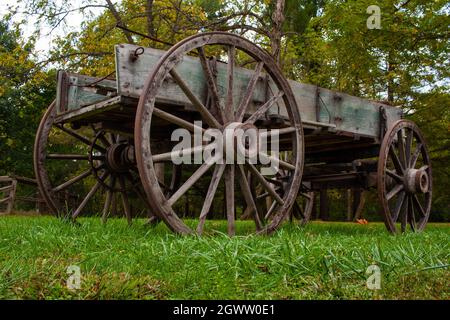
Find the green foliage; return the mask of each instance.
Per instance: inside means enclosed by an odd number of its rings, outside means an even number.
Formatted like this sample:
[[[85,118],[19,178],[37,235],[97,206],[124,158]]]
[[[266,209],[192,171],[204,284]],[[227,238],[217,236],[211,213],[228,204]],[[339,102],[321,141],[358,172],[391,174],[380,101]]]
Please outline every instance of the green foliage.
[[[81,219],[81,226],[70,225],[54,218],[6,217],[0,220],[0,298],[39,299],[443,299],[449,299],[449,266],[448,247],[450,232],[449,225],[429,225],[424,233],[395,236],[388,235],[382,224],[363,225],[335,223],[314,223],[303,228],[288,224],[272,237],[247,235],[252,227],[250,222],[238,222],[237,227],[238,236],[232,238],[220,233],[201,237],[175,236],[163,224],[149,230],[138,220],[129,228],[124,220],[111,219],[105,227],[99,219],[89,218]],[[381,268],[381,291],[368,290],[366,286],[366,268],[374,263]],[[71,265],[78,265],[82,270],[81,290],[71,291],[66,288],[67,268]],[[227,222],[207,221],[225,232]]]
[[[301,81],[375,100],[382,100],[393,105],[403,108],[406,118],[410,118],[417,123],[425,135],[431,155],[434,174],[433,202],[431,219],[448,219],[450,198],[448,192],[450,185],[448,160],[450,119],[449,114],[449,66],[450,48],[448,27],[450,23],[448,1],[398,1],[392,0],[379,3],[381,14],[381,29],[367,29],[366,22],[369,15],[365,12],[368,6],[374,4],[371,0],[355,1],[328,0],[321,15],[311,20],[304,37],[294,52],[300,59],[299,63],[295,64],[291,72]]]
[[[57,40],[54,48],[51,52],[51,60],[57,63],[61,68],[94,76],[105,76],[114,72],[114,45],[128,42],[124,32],[116,27],[117,22],[110,11],[106,10],[103,14],[93,19],[85,21],[81,32],[73,32]],[[200,7],[193,2],[184,1],[180,9],[168,6],[166,1],[160,0],[154,0],[153,5],[152,29],[156,38],[169,43],[175,43],[197,32],[199,26],[206,17]],[[145,1],[135,1],[127,0],[121,2],[116,8],[128,28],[142,34],[147,34],[148,24],[146,14]],[[168,49],[167,45],[136,35],[132,35],[134,44],[161,49]]]
[[[366,8],[371,5],[372,1],[328,1],[323,14],[311,22],[304,44],[303,55],[307,63],[303,67],[302,80],[323,86],[374,99],[383,99],[395,104],[411,105],[411,93],[421,88],[438,86],[440,80],[448,76],[448,58],[449,52],[447,28],[450,20],[448,15],[445,11],[446,1],[410,1],[402,7],[402,1],[386,1],[380,4],[381,16],[381,29],[367,29],[366,22],[369,16],[366,12]],[[393,96],[388,96],[389,89]]]
[[[33,176],[32,161],[32,151],[36,129],[42,115],[42,111],[46,108],[54,95],[55,81],[55,72],[44,72],[36,70],[37,66],[33,58],[33,41],[27,42],[22,40],[18,29],[10,30],[6,22],[0,21],[0,150],[0,175],[11,173],[28,176]]]
[[[433,175],[433,202],[431,219],[435,221],[449,221],[450,217],[450,195],[449,191],[450,187],[450,172],[449,168],[450,158],[450,93],[446,92],[441,89],[437,89],[426,93],[417,93],[414,97],[414,112],[410,117],[413,121],[417,123],[425,135],[432,161]]]

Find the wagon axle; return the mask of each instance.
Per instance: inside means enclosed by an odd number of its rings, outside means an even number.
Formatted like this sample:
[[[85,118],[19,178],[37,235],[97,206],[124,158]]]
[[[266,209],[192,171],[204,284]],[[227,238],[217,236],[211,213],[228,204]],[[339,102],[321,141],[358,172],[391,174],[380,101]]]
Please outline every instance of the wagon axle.
[[[134,146],[128,143],[116,143],[107,148],[105,160],[106,165],[112,172],[119,173],[127,172],[127,171],[136,166],[136,162],[135,155]]]
[[[420,193],[424,194],[428,192],[429,188],[429,178],[426,170],[422,169],[407,169],[405,173],[404,182],[405,190],[412,194],[416,193]]]

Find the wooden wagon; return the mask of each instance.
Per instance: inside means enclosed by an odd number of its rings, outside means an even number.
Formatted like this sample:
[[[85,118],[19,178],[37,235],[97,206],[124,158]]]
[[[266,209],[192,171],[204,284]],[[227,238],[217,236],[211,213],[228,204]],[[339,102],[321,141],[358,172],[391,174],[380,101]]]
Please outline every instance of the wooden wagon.
[[[120,205],[129,222],[139,210],[148,214],[154,222],[163,220],[169,228],[178,233],[203,232],[207,217],[223,209],[228,222],[228,234],[235,233],[235,219],[244,213],[254,220],[257,233],[272,233],[292,213],[304,223],[309,219],[312,191],[339,187],[378,188],[379,199],[387,228],[390,232],[404,231],[409,224],[414,231],[423,229],[430,213],[432,184],[431,167],[424,138],[415,124],[402,118],[402,110],[396,107],[293,81],[287,80],[269,54],[248,40],[229,33],[215,32],[195,35],[182,41],[166,51],[125,44],[115,46],[115,80],[87,76],[59,71],[57,97],[44,116],[37,133],[34,151],[35,171],[40,190],[50,208],[58,215],[70,214],[74,219],[84,211],[101,211],[104,220]],[[186,164],[174,163],[174,152],[194,159],[212,146],[221,151],[214,161]],[[192,146],[176,151],[173,133],[180,128],[188,132],[200,133],[202,138],[193,137]],[[70,209],[55,197],[56,193],[70,188],[74,192],[86,192],[77,205]],[[249,160],[255,149],[251,149],[248,136],[237,135],[245,129],[257,130],[257,163]],[[183,217],[181,201],[194,194],[198,204],[189,217]],[[268,174],[261,173],[268,163],[277,163],[275,172]],[[279,151],[260,148],[262,141],[270,141],[269,146],[276,145]],[[238,162],[234,154],[239,150],[243,151],[244,161]],[[223,134],[223,138],[211,137],[210,129]],[[208,186],[203,191],[198,185]]]

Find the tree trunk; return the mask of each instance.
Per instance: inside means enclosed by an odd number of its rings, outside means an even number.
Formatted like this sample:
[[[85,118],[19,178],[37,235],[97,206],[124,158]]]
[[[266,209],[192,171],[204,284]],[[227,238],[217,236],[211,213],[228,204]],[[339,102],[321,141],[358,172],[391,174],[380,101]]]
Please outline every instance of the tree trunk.
[[[275,0],[276,2],[274,11],[272,17],[273,26],[271,34],[271,40],[272,55],[279,66],[280,64],[281,39],[282,35],[282,26],[285,18],[284,13],[285,4],[285,0]]]
[[[388,64],[387,68],[388,74],[387,93],[388,97],[387,98],[390,105],[393,105],[394,103],[394,82],[392,77],[393,71],[394,73],[395,68],[392,57],[392,53],[390,52],[388,55],[388,59],[387,64]]]
[[[147,27],[147,31],[149,36],[155,36],[155,33],[153,21],[153,4],[154,0],[147,0],[146,3],[146,9]]]

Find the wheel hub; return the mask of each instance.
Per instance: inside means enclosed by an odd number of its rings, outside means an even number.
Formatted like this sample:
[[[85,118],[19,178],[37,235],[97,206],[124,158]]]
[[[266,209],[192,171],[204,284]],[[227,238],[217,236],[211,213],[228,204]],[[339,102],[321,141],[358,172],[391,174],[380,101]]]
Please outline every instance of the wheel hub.
[[[110,170],[114,172],[121,173],[128,171],[131,167],[135,165],[135,161],[134,148],[133,146],[126,143],[116,143],[108,147],[105,159],[106,160],[106,164]]]
[[[241,122],[232,122],[227,125],[224,130],[223,135],[223,149],[225,157],[228,163],[234,163],[233,161],[237,159],[251,158],[257,157],[258,153],[259,145],[259,139],[257,127],[252,124],[245,124]]]
[[[408,169],[405,174],[405,188],[407,192],[412,193],[424,193],[428,192],[429,188],[429,178],[427,173],[426,170],[414,169]]]

